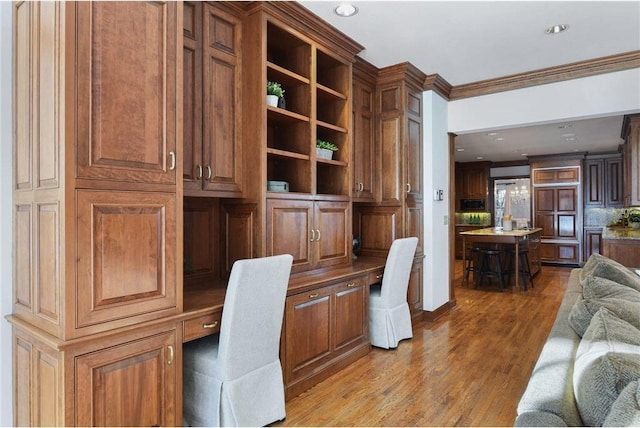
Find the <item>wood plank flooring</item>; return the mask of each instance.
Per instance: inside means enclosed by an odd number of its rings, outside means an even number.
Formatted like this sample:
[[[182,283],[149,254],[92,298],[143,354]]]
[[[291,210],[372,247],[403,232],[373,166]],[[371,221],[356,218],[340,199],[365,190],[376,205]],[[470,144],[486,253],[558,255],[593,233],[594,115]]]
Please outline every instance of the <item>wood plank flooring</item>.
[[[535,277],[535,287],[524,293],[499,292],[498,286],[486,286],[479,290],[456,286],[457,308],[434,322],[414,323],[414,338],[403,341],[395,351],[373,348],[372,352],[345,369],[286,403],[287,418],[273,426],[513,426],[517,405],[556,315],[571,269],[544,265],[541,273]],[[460,284],[461,264],[456,262],[456,284]]]

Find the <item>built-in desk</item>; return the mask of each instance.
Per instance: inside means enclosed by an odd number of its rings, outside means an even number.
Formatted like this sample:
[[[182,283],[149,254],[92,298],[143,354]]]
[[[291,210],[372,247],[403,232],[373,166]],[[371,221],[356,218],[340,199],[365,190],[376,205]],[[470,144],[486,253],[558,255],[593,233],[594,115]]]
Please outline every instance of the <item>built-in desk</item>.
[[[287,400],[294,397],[370,352],[371,348],[368,331],[368,309],[369,285],[380,281],[386,260],[382,258],[367,258],[357,258],[351,265],[293,274],[290,278],[286,301],[280,353],[285,385],[285,393]],[[221,281],[187,288],[183,291],[183,308],[182,321],[183,341],[193,340],[219,331],[225,293],[226,283]]]

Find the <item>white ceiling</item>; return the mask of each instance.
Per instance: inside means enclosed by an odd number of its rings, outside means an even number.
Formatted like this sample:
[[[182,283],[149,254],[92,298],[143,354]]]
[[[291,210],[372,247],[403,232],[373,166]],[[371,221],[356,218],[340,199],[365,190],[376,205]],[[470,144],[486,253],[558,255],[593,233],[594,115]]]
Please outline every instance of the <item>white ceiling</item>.
[[[359,10],[355,16],[348,18],[337,17],[332,11],[341,1],[300,1],[302,5],[364,46],[360,56],[379,68],[408,61],[427,74],[438,74],[453,86],[632,51],[640,50],[640,1],[353,1]],[[576,151],[613,151],[621,141],[619,136],[622,117],[572,121],[573,128],[561,129],[556,124],[500,130],[498,136],[489,137],[485,133],[460,135],[455,141],[466,151],[456,153],[456,161],[475,161],[478,155],[494,162],[523,159],[521,153],[546,154]],[[551,36],[544,34],[544,28],[556,24],[568,24],[570,28],[566,32]],[[561,134],[575,133],[576,140],[568,141]],[[482,142],[482,150],[473,148]],[[495,142],[499,136],[505,140]]]

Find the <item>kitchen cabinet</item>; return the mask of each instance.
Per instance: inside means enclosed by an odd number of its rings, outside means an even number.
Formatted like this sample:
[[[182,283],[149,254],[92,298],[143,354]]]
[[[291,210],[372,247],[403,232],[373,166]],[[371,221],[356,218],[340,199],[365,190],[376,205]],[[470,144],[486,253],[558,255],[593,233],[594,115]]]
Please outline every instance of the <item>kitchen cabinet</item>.
[[[474,162],[470,163],[458,164],[460,166],[462,186],[462,195],[460,199],[480,199],[487,200],[488,196],[489,162]]]
[[[640,256],[640,242],[637,238],[633,239],[607,239],[605,236],[602,241],[602,254],[606,257],[610,258],[620,263],[625,266],[632,268],[638,267]]]
[[[319,377],[325,378],[333,373],[331,366],[340,364],[340,360],[350,353],[370,350],[368,330],[368,275],[362,275],[327,284],[288,297],[285,304],[284,337],[281,347],[285,357],[284,375],[286,396],[293,397],[319,381]]]
[[[603,227],[584,227],[584,237],[583,241],[584,247],[583,261],[587,261],[591,254],[601,254],[602,242],[602,235]]]
[[[358,57],[353,68],[353,142],[352,191],[352,202],[373,202],[376,198],[379,175],[375,169],[376,165],[376,153],[375,140],[376,125],[375,104],[376,68]]]
[[[455,225],[455,255],[457,259],[463,259],[462,237],[459,232],[464,232],[474,230],[481,229],[489,226],[488,225],[474,226],[463,226]]]
[[[624,196],[624,207],[636,206],[640,206],[640,113],[633,115],[628,115],[624,116],[621,136],[625,141],[623,146],[624,172],[623,184]]]
[[[182,96],[179,63],[182,35],[178,3],[132,2],[15,2],[15,108],[14,169],[16,178],[13,196],[14,210],[14,305],[10,319],[14,334],[13,358],[18,364],[15,377],[15,423],[21,425],[161,424],[170,426],[180,422],[176,395],[180,380],[174,366],[168,368],[170,348],[178,359],[174,324],[157,331],[142,330],[141,323],[157,323],[182,311],[182,163],[179,136]],[[132,397],[145,397],[145,411],[127,405],[134,404]]]
[[[184,6],[183,109],[184,113],[183,134],[184,153],[183,182],[185,195],[196,196],[242,197],[242,169],[243,165],[242,120],[242,26],[241,18],[236,11],[226,5],[185,1]]]
[[[584,202],[585,208],[617,208],[623,206],[623,190],[622,183],[623,177],[622,158],[621,154],[615,154],[587,156],[584,168]]]
[[[351,239],[347,239],[351,216],[349,203],[345,201],[321,201],[269,198],[267,202],[267,240],[270,244],[266,255],[289,254],[293,255],[293,263],[292,272],[297,272],[346,263],[350,260],[351,252]]]
[[[579,155],[568,159],[564,157],[556,159],[549,157],[543,160],[534,159],[531,164],[531,168],[533,191],[533,217],[534,227],[542,228],[540,248],[540,257],[542,261],[563,264],[576,264],[581,261],[582,235],[582,208],[580,204],[582,159]]]

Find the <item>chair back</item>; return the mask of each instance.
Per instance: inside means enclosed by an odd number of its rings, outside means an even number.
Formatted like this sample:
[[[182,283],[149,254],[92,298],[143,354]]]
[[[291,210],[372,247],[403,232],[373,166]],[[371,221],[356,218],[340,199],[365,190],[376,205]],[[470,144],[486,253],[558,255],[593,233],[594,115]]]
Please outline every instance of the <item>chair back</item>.
[[[239,260],[234,263],[228,283],[221,322],[218,359],[221,376],[227,379],[235,379],[256,369],[279,359],[279,350],[286,295],[293,258],[290,254],[269,257]]]
[[[389,251],[386,262],[381,287],[381,303],[388,308],[393,308],[407,301],[407,293],[409,278],[418,241],[418,237],[408,237],[394,240]]]

